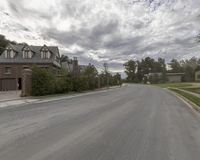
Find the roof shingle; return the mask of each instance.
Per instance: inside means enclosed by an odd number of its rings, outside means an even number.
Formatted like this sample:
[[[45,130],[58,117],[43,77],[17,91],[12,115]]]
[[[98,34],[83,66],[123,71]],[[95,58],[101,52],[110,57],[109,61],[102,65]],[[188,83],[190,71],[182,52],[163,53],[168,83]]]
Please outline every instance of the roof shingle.
[[[42,64],[51,63],[57,66],[58,67],[62,67],[60,66],[59,57],[60,59],[59,51],[58,47],[54,46],[46,46],[48,49],[52,54],[50,58],[48,59],[43,59],[42,60],[40,51],[44,46],[30,46],[23,44],[16,44],[18,45],[9,44],[8,47],[10,47],[16,52],[16,56],[13,58],[5,58],[5,54],[6,50],[0,55],[0,63],[25,63]],[[29,59],[25,59],[24,60],[22,51],[24,47],[24,46],[28,46],[30,48],[33,53],[33,57]]]

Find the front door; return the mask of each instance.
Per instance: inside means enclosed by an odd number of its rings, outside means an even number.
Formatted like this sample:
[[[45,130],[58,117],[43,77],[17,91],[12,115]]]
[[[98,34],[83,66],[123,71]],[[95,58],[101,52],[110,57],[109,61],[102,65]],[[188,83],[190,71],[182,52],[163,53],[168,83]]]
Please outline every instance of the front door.
[[[18,90],[21,90],[22,88],[22,78],[18,78]]]

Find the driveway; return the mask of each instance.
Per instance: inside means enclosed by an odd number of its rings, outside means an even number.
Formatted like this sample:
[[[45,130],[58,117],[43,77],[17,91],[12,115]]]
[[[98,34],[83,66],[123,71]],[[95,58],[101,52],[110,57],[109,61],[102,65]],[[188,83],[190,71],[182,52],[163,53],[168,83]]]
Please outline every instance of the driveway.
[[[87,95],[54,101],[1,109],[0,112],[0,160],[199,160],[200,154],[200,117],[189,109],[187,105],[178,98],[163,89],[151,86],[135,85],[131,85],[125,87]]]
[[[4,101],[8,100],[19,99],[20,97],[21,91],[0,91],[0,101]]]

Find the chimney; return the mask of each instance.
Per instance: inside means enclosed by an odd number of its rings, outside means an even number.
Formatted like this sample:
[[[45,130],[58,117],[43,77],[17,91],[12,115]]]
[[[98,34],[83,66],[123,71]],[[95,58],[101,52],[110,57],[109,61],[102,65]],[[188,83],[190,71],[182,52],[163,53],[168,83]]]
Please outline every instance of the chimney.
[[[78,61],[77,57],[74,57],[73,60],[73,73],[74,75],[78,75],[79,73],[79,68]]]

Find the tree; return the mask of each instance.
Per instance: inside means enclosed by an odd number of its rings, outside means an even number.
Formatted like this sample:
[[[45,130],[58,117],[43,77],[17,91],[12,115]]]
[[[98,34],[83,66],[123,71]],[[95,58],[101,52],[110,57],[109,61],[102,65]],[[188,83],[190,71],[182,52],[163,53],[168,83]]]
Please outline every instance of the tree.
[[[88,77],[96,77],[98,73],[98,72],[94,65],[89,64],[85,69],[84,73],[82,73]]]
[[[144,76],[142,66],[142,62],[138,61],[137,62],[137,72],[135,82],[138,82],[136,83],[142,82]]]
[[[143,73],[143,75],[146,74],[148,74],[152,72],[156,72],[154,65],[155,61],[155,60],[149,57],[144,58],[146,59],[142,59],[141,64],[141,69]]]
[[[89,88],[89,89],[93,89],[96,88],[96,84],[97,86],[96,82],[96,78],[98,74],[98,72],[94,65],[89,64],[86,68],[83,74],[87,79],[87,84]]]
[[[9,41],[4,37],[6,36],[0,35],[0,56],[1,54],[9,43]]]
[[[186,82],[190,82],[194,81],[195,77],[194,79],[195,75],[195,70],[190,66],[188,65],[184,67],[184,72],[183,81]]]
[[[164,82],[163,83],[167,81],[166,74],[166,67],[165,60],[159,57],[157,61],[152,58],[148,57],[147,57],[139,61],[140,60],[136,61],[130,60],[124,65],[125,67],[125,72],[127,75],[127,80],[130,82],[141,83],[141,82],[145,83],[148,81],[149,73],[152,73],[160,75],[156,77],[155,76],[155,81],[162,82]],[[154,82],[154,77],[153,80]],[[152,80],[152,77],[151,78]]]
[[[113,77],[113,85],[121,85],[122,83],[121,75],[118,73],[116,73]]]
[[[69,59],[68,56],[64,55],[61,55],[60,60],[60,62],[68,62]]]
[[[170,72],[174,73],[178,73],[183,72],[183,67],[182,69],[181,65],[177,59],[172,59],[170,63],[169,64],[171,68],[171,71]]]
[[[125,72],[127,76],[127,80],[130,82],[134,82],[135,78],[136,78],[136,74],[137,64],[135,61],[131,60],[128,61],[128,62],[124,64],[125,68]]]
[[[192,57],[191,59],[187,60],[182,60],[180,63],[182,67],[185,74],[183,78],[183,81],[186,82],[190,82],[195,80],[195,72],[197,68],[200,64],[199,58],[198,60],[196,57]]]
[[[12,41],[6,39],[5,36],[0,34],[0,55],[1,55],[3,51],[4,51],[6,47],[9,43],[14,44],[16,44],[16,42]]]
[[[97,76],[99,76],[100,84],[101,87],[105,87],[107,84],[107,80],[106,75],[104,71],[103,71]]]
[[[166,68],[165,59],[161,58],[158,58],[158,62],[159,66],[158,70],[160,71],[157,71],[161,73],[160,81],[159,79],[160,84],[161,83],[164,83],[168,81],[166,74],[167,70]]]

